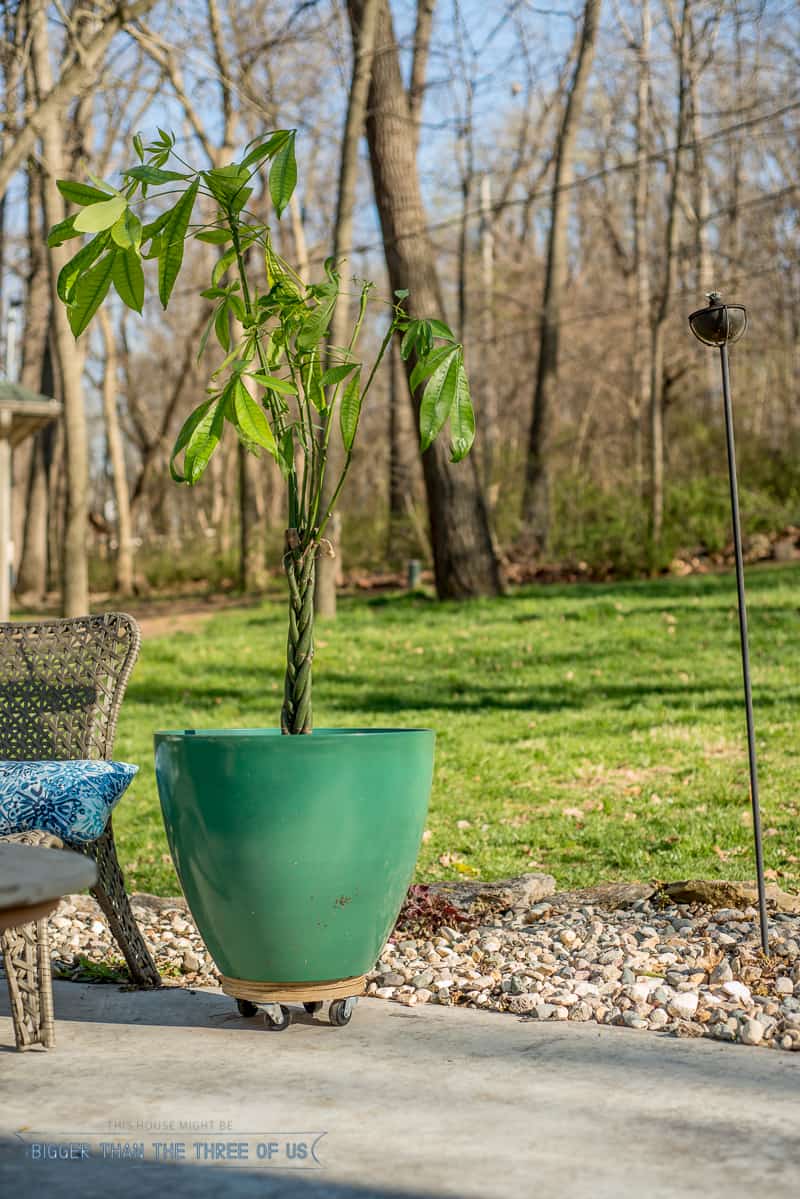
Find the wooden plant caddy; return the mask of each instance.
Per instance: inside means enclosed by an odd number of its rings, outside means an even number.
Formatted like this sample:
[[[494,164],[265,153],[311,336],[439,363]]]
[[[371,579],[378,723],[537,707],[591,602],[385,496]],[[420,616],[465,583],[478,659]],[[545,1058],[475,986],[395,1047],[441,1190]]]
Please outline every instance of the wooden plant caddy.
[[[349,1023],[357,998],[366,990],[366,974],[345,979],[314,982],[273,982],[236,979],[222,975],[220,979],[221,990],[236,1000],[240,1013],[246,1017],[254,1016],[263,1006],[270,1027],[277,1031],[286,1030],[291,1021],[288,1003],[302,1003],[307,1013],[314,1015],[320,1010],[324,1001],[330,1001],[329,1018],[332,1025],[343,1026]]]

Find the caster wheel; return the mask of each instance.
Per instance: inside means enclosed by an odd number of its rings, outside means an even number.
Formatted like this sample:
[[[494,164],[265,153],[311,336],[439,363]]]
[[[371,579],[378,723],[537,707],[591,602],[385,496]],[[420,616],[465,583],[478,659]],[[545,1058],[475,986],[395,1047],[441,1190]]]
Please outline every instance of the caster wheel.
[[[349,997],[346,999],[335,1000],[331,1002],[329,1009],[329,1019],[331,1024],[335,1026],[345,1026],[350,1022],[356,1001],[356,997]]]
[[[313,1015],[319,1012],[322,1007],[322,1002],[318,1001],[303,1002],[303,1007],[307,1013]]]
[[[237,1007],[241,1016],[248,1018],[255,1016],[258,1012],[258,1006],[246,999],[237,999],[236,1001]]]
[[[274,1004],[276,1005],[270,1005],[270,1010],[266,1012],[268,1027],[273,1031],[285,1031],[290,1025],[290,1011],[287,1006]]]

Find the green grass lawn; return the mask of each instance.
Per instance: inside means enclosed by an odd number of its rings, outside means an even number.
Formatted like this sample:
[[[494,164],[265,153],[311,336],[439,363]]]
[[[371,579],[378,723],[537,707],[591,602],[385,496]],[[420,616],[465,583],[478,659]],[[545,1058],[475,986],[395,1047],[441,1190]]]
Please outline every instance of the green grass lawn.
[[[639,583],[529,588],[498,600],[442,605],[420,595],[345,599],[337,622],[318,625],[314,715],[317,726],[430,726],[437,731],[437,762],[428,829],[418,865],[418,881],[473,875],[488,878],[544,868],[562,887],[616,879],[753,876],[745,732],[733,576],[723,575]],[[258,606],[226,610],[184,632],[146,640],[121,712],[116,757],[141,764],[141,771],[115,815],[115,828],[131,888],[172,895],[178,891],[160,819],[152,762],[152,732],[158,728],[262,726],[278,722],[285,637],[283,604],[272,599]],[[800,567],[752,569],[747,576],[766,864],[785,888],[800,884],[798,709],[800,689]]]

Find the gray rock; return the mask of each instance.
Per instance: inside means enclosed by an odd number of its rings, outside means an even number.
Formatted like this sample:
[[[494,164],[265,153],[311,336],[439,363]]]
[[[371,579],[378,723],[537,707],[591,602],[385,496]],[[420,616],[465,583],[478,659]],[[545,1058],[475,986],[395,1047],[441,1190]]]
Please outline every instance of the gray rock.
[[[432,970],[425,970],[411,978],[411,985],[417,990],[429,987],[433,981],[434,975]]]
[[[745,907],[753,902],[757,897],[757,888],[755,883],[692,879],[665,885],[661,889],[661,894],[677,903],[700,904],[720,909],[725,907],[734,908]],[[767,885],[766,890],[767,898],[775,905],[778,911],[800,915],[800,896],[789,894],[774,885]]]
[[[764,1026],[760,1021],[753,1018],[747,1018],[742,1021],[739,1027],[739,1038],[744,1045],[759,1045],[764,1038],[765,1030]]]
[[[190,950],[186,950],[183,955],[181,964],[181,968],[184,973],[196,973],[200,968],[201,963],[196,954]]]
[[[695,1014],[697,1010],[699,999],[699,995],[695,992],[690,991],[676,993],[670,1000],[668,1004],[668,1011],[673,1015],[679,1018],[690,1020]]]
[[[636,883],[607,883],[588,888],[559,892],[553,895],[552,902],[554,906],[573,907],[590,906],[608,910],[628,908],[643,903],[655,894],[656,889],[652,884]]]
[[[724,983],[722,988],[725,994],[732,999],[745,1005],[749,1005],[752,1000],[750,989],[744,984],[735,980]]]
[[[517,877],[490,882],[463,880],[430,884],[430,893],[441,895],[455,906],[467,911],[479,903],[482,913],[512,909],[529,909],[535,904],[553,894],[555,890],[555,880],[551,875],[543,873],[528,873]]]
[[[730,964],[727,958],[723,958],[714,968],[710,975],[710,982],[713,984],[721,984],[733,980],[733,973]]]

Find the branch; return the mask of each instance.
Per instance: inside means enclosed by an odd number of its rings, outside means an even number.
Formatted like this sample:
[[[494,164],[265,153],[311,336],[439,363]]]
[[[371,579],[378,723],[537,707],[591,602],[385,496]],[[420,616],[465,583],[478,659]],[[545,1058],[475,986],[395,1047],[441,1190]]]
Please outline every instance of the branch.
[[[137,0],[129,5],[120,4],[111,16],[106,18],[100,30],[74,53],[71,61],[49,93],[30,115],[22,129],[18,130],[11,146],[0,158],[0,198],[4,195],[13,176],[25,161],[48,122],[89,86],[111,41],[125,26],[145,13],[153,6],[155,0]]]
[[[408,93],[409,108],[412,121],[415,127],[417,142],[419,138],[420,117],[425,88],[433,17],[436,0],[417,0],[417,15],[414,39],[413,55]]]

